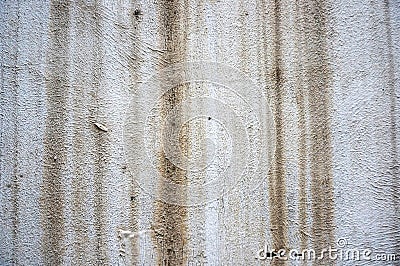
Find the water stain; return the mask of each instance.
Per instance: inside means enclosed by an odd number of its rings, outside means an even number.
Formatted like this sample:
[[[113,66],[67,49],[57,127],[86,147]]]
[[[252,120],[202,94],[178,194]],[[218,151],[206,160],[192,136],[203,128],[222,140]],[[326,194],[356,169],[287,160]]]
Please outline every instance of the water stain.
[[[311,227],[313,247],[318,255],[324,247],[335,246],[334,233],[335,229],[334,224],[334,195],[332,161],[332,150],[331,131],[330,127],[331,121],[331,97],[330,84],[332,79],[330,66],[328,61],[327,42],[327,17],[328,7],[324,1],[308,1],[301,4],[301,11],[304,18],[302,31],[304,35],[306,45],[303,50],[304,52],[305,78],[307,83],[308,93],[308,101],[310,120],[310,129],[309,134],[311,147],[309,157],[311,180],[311,187],[312,227]],[[314,262],[318,265],[324,264],[329,265],[335,263],[326,258],[321,261]]]
[[[275,112],[276,138],[276,144],[275,159],[271,168],[272,172],[269,179],[269,191],[270,213],[270,223],[273,246],[276,250],[288,248],[288,226],[286,194],[285,162],[284,151],[284,134],[283,97],[284,92],[283,81],[282,45],[281,12],[281,2],[277,0],[274,3],[274,59],[273,65],[274,69],[274,84]],[[286,263],[275,259],[272,263],[275,265],[283,265]]]
[[[41,202],[42,219],[43,235],[42,244],[44,263],[48,265],[59,265],[63,262],[62,257],[65,251],[61,241],[65,237],[64,226],[64,204],[63,171],[66,167],[65,132],[65,122],[67,118],[66,109],[66,102],[69,89],[68,71],[69,67],[69,46],[68,37],[70,25],[70,6],[69,2],[61,1],[51,1],[50,6],[49,39],[49,44],[46,75],[47,73],[46,86],[47,114],[44,141],[44,163]]]
[[[162,202],[157,202],[155,207],[154,218],[154,226],[160,234],[153,234],[157,256],[157,265],[186,265],[187,261],[186,251],[187,239],[187,209],[183,206],[173,205]],[[165,51],[160,62],[166,62],[169,64],[185,61],[187,34],[184,18],[187,17],[182,10],[187,10],[188,3],[176,0],[170,1],[164,0],[159,3],[161,8],[159,18],[161,22],[160,31],[162,38],[162,45]],[[163,178],[181,184],[185,187],[187,180],[186,171],[177,167],[161,152],[159,169]],[[179,102],[183,99],[185,86],[182,85],[172,90],[169,94],[164,97],[162,116],[165,120],[168,110],[179,104]],[[172,192],[161,186],[158,193],[168,193],[169,198],[170,196],[182,199],[186,199],[186,189]],[[182,139],[187,139],[190,130],[186,127],[181,129]],[[183,155],[188,152],[188,142],[180,143]],[[175,125],[182,124],[178,115]]]

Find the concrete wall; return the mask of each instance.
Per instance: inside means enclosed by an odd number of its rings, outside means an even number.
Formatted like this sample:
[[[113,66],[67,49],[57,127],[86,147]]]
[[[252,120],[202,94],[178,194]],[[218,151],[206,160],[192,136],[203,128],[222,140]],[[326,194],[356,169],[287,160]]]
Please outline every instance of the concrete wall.
[[[400,265],[400,176],[399,172],[400,98],[400,5],[398,1],[324,1],[248,0],[16,1],[0,1],[1,70],[0,119],[0,265],[7,265],[377,265]],[[345,252],[356,249],[361,252],[361,261],[338,258],[305,261],[276,258],[277,252],[265,252],[269,249],[315,250],[318,256],[324,248],[338,248]],[[397,255],[396,261],[379,261],[383,255]],[[370,262],[362,253],[371,249]]]

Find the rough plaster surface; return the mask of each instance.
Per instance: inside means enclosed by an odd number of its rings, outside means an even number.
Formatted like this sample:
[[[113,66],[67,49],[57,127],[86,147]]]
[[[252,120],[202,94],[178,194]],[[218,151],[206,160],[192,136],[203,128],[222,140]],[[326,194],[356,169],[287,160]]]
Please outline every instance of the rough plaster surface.
[[[400,5],[398,1],[244,1],[213,0],[63,1],[4,1],[0,2],[1,69],[0,120],[0,265],[355,265],[400,265],[400,176],[399,172],[400,98]],[[305,262],[288,259],[259,260],[259,251],[266,246],[276,249],[313,249],[318,253],[329,246],[372,251],[371,261],[318,260]],[[210,61],[178,70],[176,76],[166,75],[163,71],[175,63]],[[375,256],[384,253],[397,255],[396,261],[378,261]],[[177,188],[173,189],[164,180],[173,181]],[[159,76],[154,84],[147,81]],[[184,82],[191,78],[198,81]]]

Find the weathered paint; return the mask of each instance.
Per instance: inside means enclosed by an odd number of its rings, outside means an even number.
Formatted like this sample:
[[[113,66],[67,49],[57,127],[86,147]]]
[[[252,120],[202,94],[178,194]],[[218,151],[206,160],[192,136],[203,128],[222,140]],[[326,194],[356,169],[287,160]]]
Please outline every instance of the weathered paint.
[[[154,228],[156,231],[153,236],[157,255],[157,265],[187,265],[186,251],[187,239],[187,211],[186,207],[163,202],[156,202],[154,217]],[[166,64],[171,64],[179,62],[184,62],[186,54],[186,34],[187,30],[185,20],[186,16],[187,2],[177,0],[175,1],[165,1],[160,2],[159,18],[160,24],[161,46],[165,52],[162,57],[161,69]],[[173,192],[173,197],[185,199],[187,192],[185,188],[187,170],[174,165],[167,156],[164,151],[160,151],[160,163],[159,170],[163,178],[167,179],[179,184],[183,184],[183,189]],[[165,119],[169,112],[178,105],[184,97],[186,84],[182,84],[163,95],[163,103],[161,116]],[[183,127],[182,138],[179,142],[182,154],[187,156],[188,150],[188,145],[187,140],[189,132],[189,127]],[[171,194],[169,190],[160,183],[159,191],[154,193]],[[178,126],[185,121],[181,120],[182,115],[178,114],[176,118],[171,122]]]
[[[0,168],[1,203],[0,264],[40,265],[44,264],[177,265],[194,263],[216,265],[264,265],[269,263],[256,260],[257,252],[267,244],[274,248],[322,249],[335,244],[340,237],[347,238],[349,247],[372,248],[377,252],[400,253],[399,212],[399,101],[400,9],[395,1],[372,2],[292,1],[285,0],[261,1],[193,1],[123,1],[4,1],[0,2],[1,24],[1,109]],[[165,192],[161,186],[150,195],[139,185],[149,179],[160,178],[141,163],[149,158],[135,131],[129,128],[124,133],[124,123],[129,113],[133,123],[142,123],[148,114],[143,112],[142,104],[153,104],[160,100],[139,90],[140,84],[172,63],[196,60],[217,61],[239,69],[252,78],[269,97],[257,111],[262,118],[268,103],[274,112],[276,135],[276,151],[270,172],[262,172],[264,180],[254,192],[248,187],[252,177],[244,178],[235,189],[218,200],[198,207],[177,206],[154,200]],[[175,195],[189,202],[193,193],[207,199],[207,191],[193,192],[188,179],[208,180],[210,171],[196,177],[177,167],[160,151],[158,174],[186,185]],[[193,123],[182,129],[181,147],[184,154],[189,154],[214,129],[203,123]],[[185,90],[192,85],[181,85],[162,97],[162,119],[186,97]],[[363,262],[359,265],[397,265],[398,262]],[[274,259],[274,264],[298,265],[303,263]],[[123,145],[125,138],[132,142],[132,149]],[[319,261],[305,264],[324,265],[332,263]],[[335,261],[339,265],[351,265],[355,262]],[[205,90],[208,85],[198,85]],[[214,106],[203,105],[208,110]]]

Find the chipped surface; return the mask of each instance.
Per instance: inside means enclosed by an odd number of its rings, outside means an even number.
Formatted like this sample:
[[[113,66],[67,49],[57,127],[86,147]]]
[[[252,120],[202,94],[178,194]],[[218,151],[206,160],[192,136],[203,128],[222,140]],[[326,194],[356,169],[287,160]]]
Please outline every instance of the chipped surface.
[[[109,131],[108,130],[108,128],[104,125],[100,123],[94,123],[95,126],[99,129],[105,132]]]

